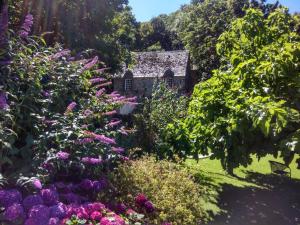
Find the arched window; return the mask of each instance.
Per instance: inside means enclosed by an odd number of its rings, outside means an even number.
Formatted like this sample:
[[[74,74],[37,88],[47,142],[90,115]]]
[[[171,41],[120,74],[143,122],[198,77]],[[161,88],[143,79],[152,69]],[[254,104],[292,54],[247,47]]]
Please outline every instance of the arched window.
[[[127,71],[124,75],[124,90],[127,91],[131,91],[133,88],[133,75],[131,71]]]
[[[163,79],[164,77],[164,80],[168,87],[173,87],[174,83],[174,74],[172,70],[168,69],[164,74]]]

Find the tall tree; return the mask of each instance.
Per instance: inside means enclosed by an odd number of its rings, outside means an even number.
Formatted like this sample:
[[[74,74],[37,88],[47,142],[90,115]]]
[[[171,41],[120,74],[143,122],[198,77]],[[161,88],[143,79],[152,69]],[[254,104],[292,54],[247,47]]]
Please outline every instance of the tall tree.
[[[266,18],[261,10],[250,9],[242,19],[238,19],[232,23],[231,28],[220,36],[217,47],[217,51],[223,62],[220,68],[215,71],[212,78],[196,86],[192,98],[187,119],[182,123],[176,123],[169,128],[175,135],[170,138],[170,143],[182,143],[176,147],[179,153],[187,152],[198,157],[199,151],[203,154],[213,153],[213,157],[221,160],[223,166],[231,173],[235,167],[241,165],[246,166],[251,163],[251,155],[255,154],[258,158],[270,153],[276,156],[280,153],[288,164],[293,156],[300,153],[300,95],[299,91],[300,85],[300,37],[293,30],[291,25],[292,19],[285,8],[279,8]],[[188,139],[189,145],[182,147]]]

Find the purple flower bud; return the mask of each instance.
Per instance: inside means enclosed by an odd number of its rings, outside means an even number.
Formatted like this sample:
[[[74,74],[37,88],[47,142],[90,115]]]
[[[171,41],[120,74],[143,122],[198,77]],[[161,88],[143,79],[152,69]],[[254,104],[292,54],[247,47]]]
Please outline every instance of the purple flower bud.
[[[113,152],[120,154],[124,152],[125,151],[124,148],[118,147],[113,147],[111,148]]]
[[[70,103],[67,107],[66,112],[65,110],[65,114],[67,114],[73,111],[73,110],[77,105],[77,103],[75,102]]]
[[[26,38],[31,30],[31,28],[33,24],[33,16],[30,14],[28,14],[25,18],[25,20],[22,26],[20,31],[19,32],[19,36],[23,38]]]

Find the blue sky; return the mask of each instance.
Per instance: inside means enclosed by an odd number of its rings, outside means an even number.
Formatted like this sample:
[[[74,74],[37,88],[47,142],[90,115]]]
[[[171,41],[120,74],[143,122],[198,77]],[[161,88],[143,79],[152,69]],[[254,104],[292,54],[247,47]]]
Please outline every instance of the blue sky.
[[[190,2],[190,0],[129,0],[129,3],[132,8],[135,15],[138,21],[147,21],[151,19],[153,17],[162,14],[167,14],[175,11],[180,8],[181,5],[185,4]],[[290,9],[291,13],[296,11],[300,12],[300,0],[280,0],[281,4],[286,6]],[[274,2],[277,0],[269,0],[269,2]]]

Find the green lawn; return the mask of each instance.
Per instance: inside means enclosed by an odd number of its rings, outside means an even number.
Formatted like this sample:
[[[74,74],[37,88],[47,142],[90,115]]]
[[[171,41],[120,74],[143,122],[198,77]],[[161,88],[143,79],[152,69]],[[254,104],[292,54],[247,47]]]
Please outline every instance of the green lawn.
[[[248,172],[251,172],[263,174],[271,174],[270,166],[269,164],[269,160],[275,160],[273,161],[283,162],[283,159],[276,159],[272,155],[262,158],[259,160],[253,156],[253,162],[250,166],[246,168],[244,167],[240,167],[234,170],[234,173],[240,178],[233,177],[227,174],[223,169],[219,160],[212,160],[208,158],[199,160],[198,164],[195,160],[188,160],[186,163],[193,173],[198,173],[198,172],[204,176],[209,178],[215,185],[221,186],[224,184],[230,184],[239,187],[244,187],[251,186],[258,187],[258,185],[253,181],[245,179],[247,176]],[[292,172],[292,179],[300,179],[300,170],[297,169],[296,158],[290,165]]]

